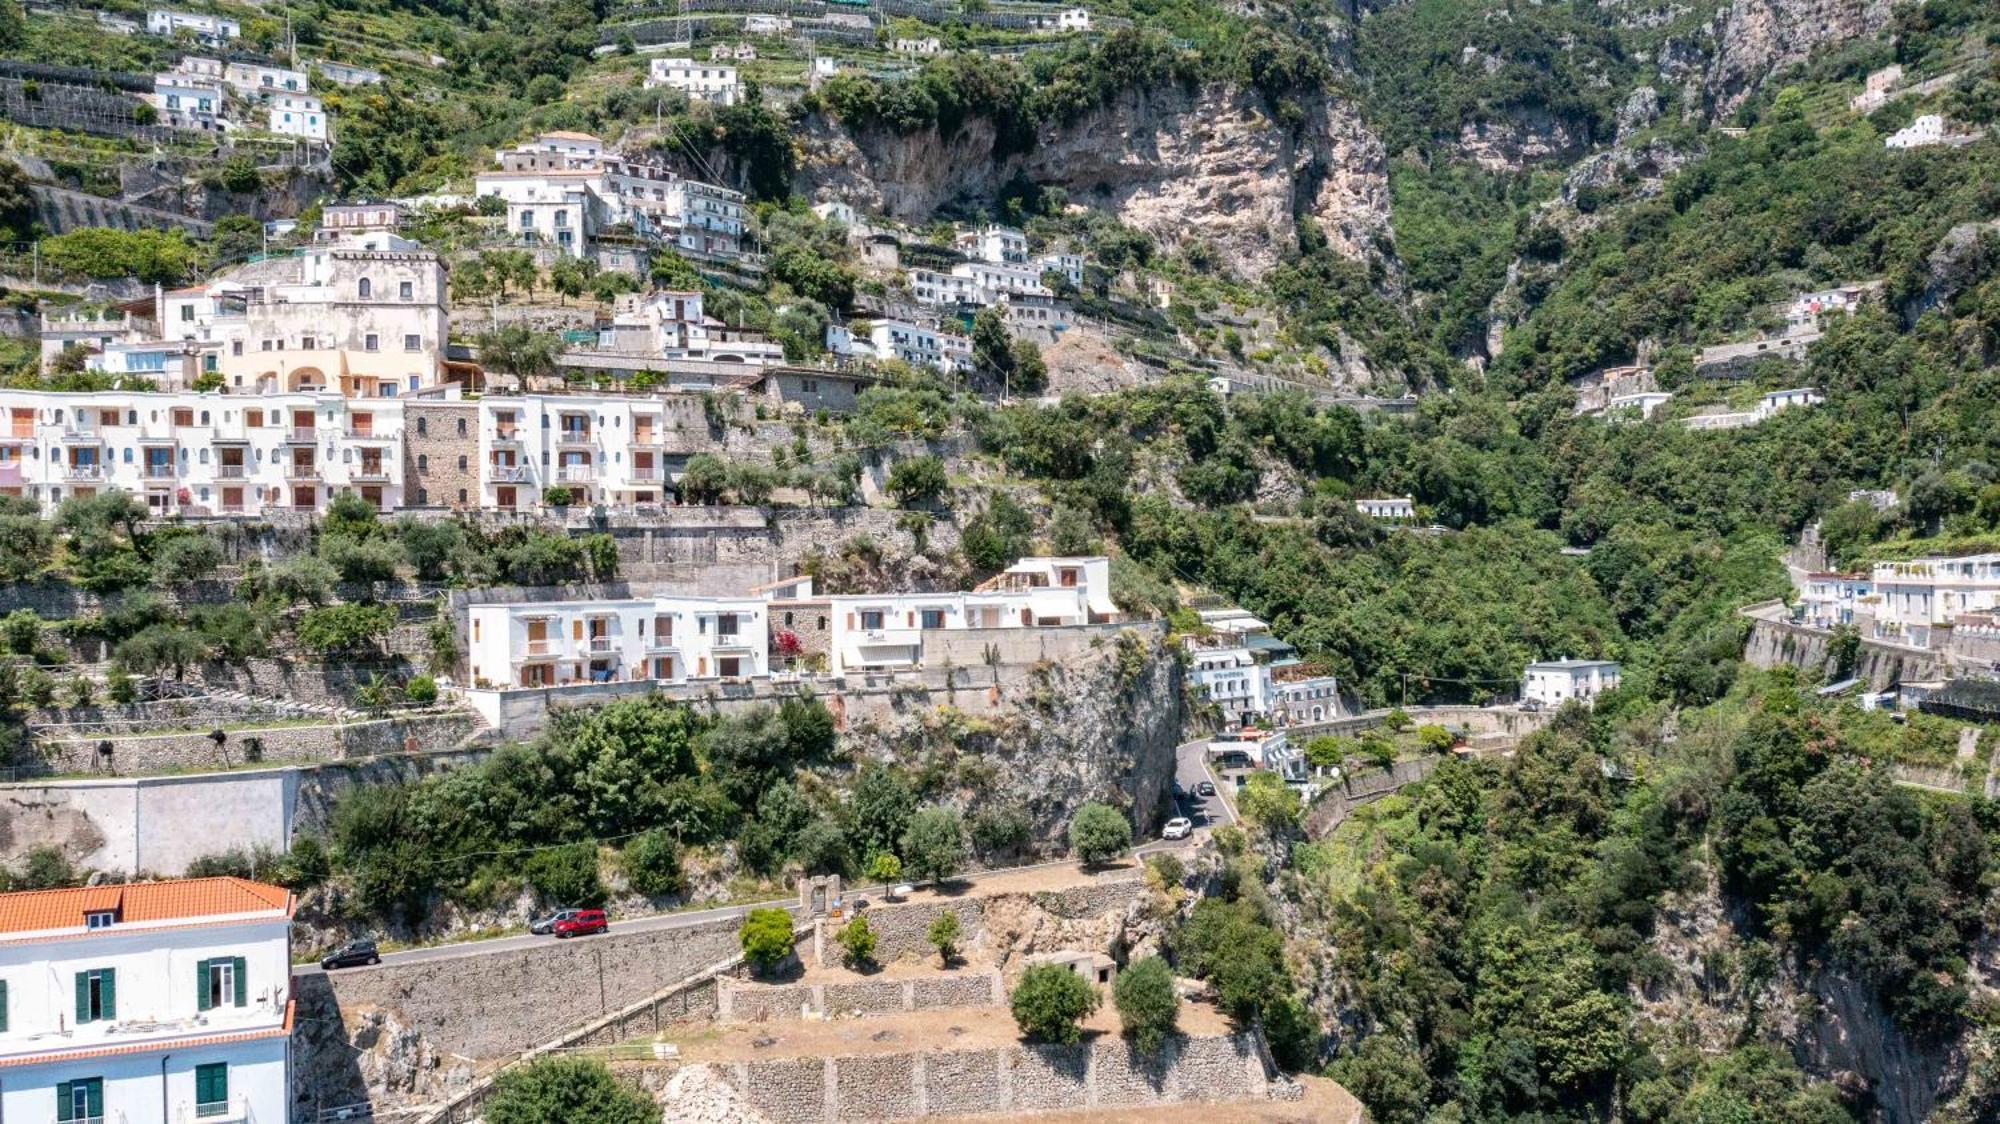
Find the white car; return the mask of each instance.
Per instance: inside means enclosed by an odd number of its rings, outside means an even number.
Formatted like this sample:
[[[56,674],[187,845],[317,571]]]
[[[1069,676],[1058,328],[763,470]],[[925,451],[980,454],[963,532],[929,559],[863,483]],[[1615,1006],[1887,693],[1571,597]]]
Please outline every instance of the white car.
[[[1177,840],[1185,838],[1191,833],[1193,826],[1191,820],[1185,817],[1175,817],[1167,822],[1162,831],[1162,838],[1168,840]]]

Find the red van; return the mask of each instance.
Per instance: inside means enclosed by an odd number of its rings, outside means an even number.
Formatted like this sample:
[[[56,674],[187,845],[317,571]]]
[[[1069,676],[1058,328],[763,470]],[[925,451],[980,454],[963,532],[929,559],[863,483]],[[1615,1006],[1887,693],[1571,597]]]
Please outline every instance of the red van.
[[[559,918],[553,926],[554,935],[558,938],[601,933],[608,931],[608,917],[603,909],[580,909],[572,912],[568,916]]]

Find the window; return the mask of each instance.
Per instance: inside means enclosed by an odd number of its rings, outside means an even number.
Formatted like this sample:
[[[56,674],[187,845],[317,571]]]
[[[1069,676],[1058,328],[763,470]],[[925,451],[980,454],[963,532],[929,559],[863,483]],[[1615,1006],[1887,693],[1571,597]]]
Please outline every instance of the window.
[[[406,352],[415,352],[421,350],[421,339],[419,335],[415,334],[406,334],[404,337],[404,348]]]
[[[925,629],[940,629],[944,627],[944,611],[937,609],[923,609],[921,613],[921,627]]]
[[[8,989],[5,981],[0,981],[0,1034],[6,1033],[8,1029]]]
[[[111,927],[115,921],[115,914],[111,911],[95,911],[86,914],[86,920],[87,928],[93,930]]]
[[[364,336],[364,350],[370,352],[375,352],[379,350],[379,335],[374,333],[369,333]]]
[[[409,301],[414,300],[413,283],[409,281],[404,281],[399,283],[399,299],[405,301]]]
[[[358,296],[362,299],[370,299],[372,296],[372,280],[363,276],[358,283]]]
[[[419,416],[416,420],[416,431],[419,436],[423,436],[427,435],[427,418]]]
[[[417,458],[417,465],[419,472],[424,472],[428,471],[428,460],[427,455],[421,454]]]
[[[878,631],[883,628],[884,614],[881,610],[863,610],[860,614],[862,629],[866,631]]]
[[[226,1063],[199,1064],[195,1069],[196,1085],[196,1116],[201,1117],[225,1115],[228,1108],[228,1067]]]
[[[457,466],[460,471],[464,471],[468,469],[468,457],[462,454],[458,459]]]
[[[105,968],[75,973],[76,1024],[80,1025],[94,1021],[115,1019],[115,969]]]
[[[468,423],[466,419],[463,417],[456,419],[456,432],[458,436],[463,437],[467,435],[468,427]]]
[[[103,1121],[103,1082],[101,1078],[94,1077],[63,1082],[57,1086],[57,1112],[56,1117],[59,1122],[94,1123]]]
[[[247,983],[244,957],[225,957],[205,960],[198,962],[198,1010],[205,1011],[218,1007],[242,1007],[247,1005]]]

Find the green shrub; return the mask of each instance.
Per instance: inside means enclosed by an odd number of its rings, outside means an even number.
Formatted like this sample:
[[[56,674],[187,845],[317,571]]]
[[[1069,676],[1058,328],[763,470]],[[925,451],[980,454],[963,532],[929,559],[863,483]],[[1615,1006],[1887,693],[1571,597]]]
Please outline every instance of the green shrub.
[[[395,624],[395,612],[387,606],[375,604],[349,603],[311,609],[299,620],[296,631],[300,643],[313,650],[325,654],[357,654],[377,649]]]
[[[1083,805],[1073,816],[1069,830],[1069,838],[1072,850],[1078,860],[1087,865],[1098,865],[1109,862],[1125,853],[1132,844],[1132,829],[1124,813],[1107,804],[1094,802]]]
[[[1175,986],[1172,972],[1164,960],[1157,956],[1149,956],[1134,962],[1118,975],[1113,986],[1113,1002],[1119,1014],[1123,1031],[1143,1053],[1151,1055],[1158,1052],[1166,1037],[1176,1029],[1180,998]]]
[[[636,892],[652,897],[679,894],[686,888],[679,847],[670,834],[660,829],[641,833],[626,844],[621,854],[622,864],[628,882]]]
[[[603,1063],[587,1058],[543,1058],[502,1071],[495,1080],[492,1094],[482,1107],[486,1124],[549,1124],[556,1121],[589,1121],[593,1124],[659,1124],[660,1106],[643,1092],[618,1080]]]
[[[866,918],[857,914],[848,921],[836,934],[836,940],[843,948],[843,959],[849,968],[859,968],[873,963],[877,937]]]
[[[546,900],[568,906],[601,904],[605,895],[599,878],[597,848],[593,843],[577,843],[543,849],[531,854],[524,866],[524,873],[530,884]]]
[[[949,967],[956,955],[957,942],[961,934],[961,923],[956,912],[945,910],[927,928],[926,936],[928,941],[938,952],[942,965]]]
[[[782,908],[753,909],[743,921],[739,930],[740,945],[746,959],[758,974],[768,974],[792,955],[794,946],[792,917]]]
[[[960,814],[954,809],[943,807],[930,807],[917,812],[911,819],[903,837],[902,848],[910,872],[915,878],[941,883],[951,878],[962,866],[965,854],[964,835]]]
[[[404,697],[411,702],[421,704],[429,704],[435,702],[438,697],[438,689],[435,679],[429,675],[420,674],[411,677],[404,685],[403,690]]]
[[[1060,1044],[1075,1044],[1081,1037],[1080,1021],[1096,1010],[1102,999],[1096,989],[1063,964],[1044,963],[1030,967],[1023,973],[1010,1000],[1011,1011],[1021,1033],[1043,1041]]]

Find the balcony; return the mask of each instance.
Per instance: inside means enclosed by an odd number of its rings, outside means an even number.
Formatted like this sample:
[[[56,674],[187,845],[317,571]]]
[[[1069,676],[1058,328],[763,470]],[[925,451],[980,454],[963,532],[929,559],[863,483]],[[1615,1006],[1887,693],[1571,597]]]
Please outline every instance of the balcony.
[[[583,642],[585,652],[596,654],[611,653],[618,650],[617,637],[602,635],[589,637]]]
[[[559,482],[568,483],[590,482],[596,478],[596,470],[594,466],[587,465],[570,464],[556,467],[556,478]]]
[[[673,636],[670,633],[666,635],[656,635],[648,638],[645,647],[647,652],[661,654],[678,652],[679,648]]]
[[[313,427],[292,426],[287,432],[286,439],[288,443],[317,444],[317,430]]]
[[[102,444],[105,438],[100,428],[93,425],[77,425],[73,423],[66,423],[63,428],[63,440],[68,443]]]
[[[350,471],[350,478],[356,481],[385,482],[391,477],[387,464],[379,461],[375,462],[364,462],[353,467]]]
[[[558,431],[556,440],[558,445],[572,447],[595,447],[595,439],[591,431],[587,429],[566,429]]]
[[[528,483],[532,481],[532,470],[526,465],[492,465],[488,467],[489,482],[507,484]]]
[[[634,466],[627,474],[630,481],[649,483],[664,483],[666,476],[663,466],[650,466],[640,467]]]
[[[96,463],[68,463],[63,466],[65,478],[76,480],[98,480],[106,478],[104,466]]]
[[[221,464],[216,467],[216,478],[227,480],[247,478],[247,465],[240,464]]]
[[[285,478],[289,480],[317,480],[319,476],[319,469],[317,464],[312,462],[292,462],[286,464],[284,468]]]
[[[522,439],[518,427],[508,427],[504,428],[496,428],[492,436],[492,444],[499,446],[520,446]]]
[[[170,480],[175,478],[177,474],[175,467],[170,464],[148,464],[142,468],[142,477],[148,480]]]
[[[397,436],[393,432],[371,428],[360,429],[350,426],[342,430],[344,437],[351,441],[358,442],[392,442]]]
[[[551,658],[562,654],[560,639],[528,639],[522,646],[516,657],[517,662],[524,659]]]

